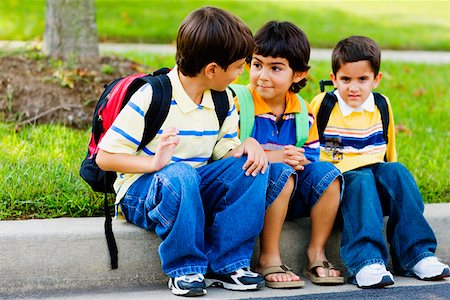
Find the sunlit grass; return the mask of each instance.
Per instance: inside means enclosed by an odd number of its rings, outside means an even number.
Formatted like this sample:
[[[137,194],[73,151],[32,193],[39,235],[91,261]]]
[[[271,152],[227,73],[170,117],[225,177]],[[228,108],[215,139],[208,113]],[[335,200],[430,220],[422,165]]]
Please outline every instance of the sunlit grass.
[[[252,0],[218,0],[214,1],[184,0],[96,0],[96,17],[99,40],[105,41],[151,43],[172,43],[175,39],[179,24],[191,11],[206,5],[216,6],[229,10],[245,21],[254,32],[270,19],[291,21],[301,27],[307,34],[313,47],[321,48],[332,47],[341,39],[353,35],[366,35],[376,40],[384,49],[409,49],[450,50],[450,2],[437,0],[429,1],[322,1]],[[0,4],[0,40],[25,40],[42,39],[45,26],[45,0],[2,0]]]

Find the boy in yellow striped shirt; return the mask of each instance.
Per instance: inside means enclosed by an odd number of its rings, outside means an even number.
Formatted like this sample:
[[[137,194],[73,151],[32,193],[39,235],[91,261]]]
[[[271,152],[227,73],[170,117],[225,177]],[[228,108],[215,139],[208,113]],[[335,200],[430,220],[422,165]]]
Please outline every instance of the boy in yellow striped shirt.
[[[318,126],[324,128],[323,132],[319,132],[321,155],[321,160],[333,162],[340,169],[344,176],[345,187],[340,209],[343,223],[341,246],[341,257],[348,271],[349,281],[361,288],[378,288],[394,284],[394,278],[386,268],[389,251],[383,236],[383,216],[388,214],[387,235],[393,265],[394,273],[405,276],[413,276],[423,280],[438,280],[450,275],[449,266],[440,262],[435,255],[437,245],[435,235],[423,215],[424,205],[420,192],[411,174],[402,164],[397,162],[395,146],[395,131],[393,115],[389,100],[383,96],[387,108],[389,125],[383,124],[380,106],[376,105],[376,94],[371,91],[377,87],[382,78],[380,70],[381,52],[377,44],[369,38],[361,36],[352,36],[339,42],[333,50],[331,79],[336,90],[329,95],[336,100],[328,119],[320,117],[320,109],[326,93],[320,94],[314,98],[311,104],[317,116]],[[387,128],[387,135],[384,131],[383,127]],[[320,124],[320,120],[327,124]]]

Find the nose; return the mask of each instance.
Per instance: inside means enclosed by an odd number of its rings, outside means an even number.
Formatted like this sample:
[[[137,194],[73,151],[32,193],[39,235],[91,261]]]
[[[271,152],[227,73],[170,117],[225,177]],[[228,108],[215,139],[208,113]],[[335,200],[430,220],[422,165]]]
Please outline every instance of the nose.
[[[349,86],[349,91],[357,91],[359,88],[357,83],[353,81],[352,81]]]
[[[259,79],[264,81],[268,80],[268,70],[265,68],[261,68],[260,74],[259,75]]]

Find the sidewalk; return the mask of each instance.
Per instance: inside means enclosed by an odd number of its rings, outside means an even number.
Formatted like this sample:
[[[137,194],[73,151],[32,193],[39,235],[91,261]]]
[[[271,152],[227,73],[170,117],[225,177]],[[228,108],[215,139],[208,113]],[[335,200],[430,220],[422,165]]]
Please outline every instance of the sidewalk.
[[[450,64],[450,52],[442,51],[416,51],[386,50],[382,50],[382,59],[385,60],[407,62],[412,62],[432,64]],[[99,44],[99,49],[102,54],[109,53],[119,53],[129,51],[147,52],[159,54],[175,54],[175,45],[159,44],[128,44],[106,43]],[[323,49],[313,48],[311,51],[311,60],[331,60],[331,49]],[[24,48],[31,45],[33,42],[13,41],[0,41],[0,49],[9,49]]]
[[[0,298],[8,297],[49,295],[54,293],[75,295],[88,291],[99,291],[104,294],[114,289],[123,288],[129,291],[136,289],[146,294],[153,295],[157,294],[170,295],[166,287],[167,277],[162,273],[158,252],[160,240],[153,232],[147,232],[124,221],[113,221],[113,227],[119,251],[119,269],[110,270],[110,262],[103,229],[104,218],[62,218],[58,219],[16,221],[0,221]],[[293,221],[288,221],[284,226],[281,245],[284,262],[300,274],[306,265],[305,251],[309,237],[309,217]],[[437,254],[445,263],[450,263],[450,203],[426,205],[425,215],[437,236],[438,244]],[[216,299],[229,299],[243,297],[271,297],[306,294],[321,292],[342,292],[358,289],[350,284],[334,287],[319,288],[307,282],[307,288],[299,290],[283,291],[265,288],[257,293],[238,293],[213,289],[211,295],[217,295]],[[327,254],[330,261],[341,267],[338,247],[340,239],[340,232],[334,231],[328,244]],[[399,277],[397,281],[398,285],[419,285],[427,283],[413,279]],[[258,255],[257,247],[254,258]],[[450,283],[448,279],[443,283]]]

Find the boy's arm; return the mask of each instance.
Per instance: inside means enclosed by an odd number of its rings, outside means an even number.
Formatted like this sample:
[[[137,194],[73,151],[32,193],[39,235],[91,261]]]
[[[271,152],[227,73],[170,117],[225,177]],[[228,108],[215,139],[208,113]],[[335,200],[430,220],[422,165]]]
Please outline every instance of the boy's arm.
[[[314,162],[319,161],[320,153],[320,145],[318,133],[317,125],[315,117],[316,115],[311,105],[307,101],[306,104],[308,111],[309,129],[308,138],[305,143],[302,147],[304,150],[304,154],[309,162]]]
[[[174,128],[170,128],[163,131],[155,156],[140,156],[124,153],[113,153],[100,149],[96,158],[96,162],[101,169],[105,171],[112,171],[124,173],[150,173],[158,171],[165,167],[171,161],[175,147],[178,145],[179,141],[178,130]]]
[[[147,84],[133,94],[129,101],[117,116],[112,125],[106,133],[99,144],[99,152],[97,155],[96,161],[100,168],[106,171],[114,171],[124,173],[144,173],[157,171],[169,163],[175,147],[179,143],[178,131],[173,128],[165,130],[161,135],[157,149],[154,149],[155,155],[148,149],[143,149],[147,154],[136,152],[143,134],[145,126],[144,116],[150,105],[152,97],[152,90],[151,86]]]
[[[395,130],[394,115],[392,109],[392,107],[388,98],[384,95],[383,95],[385,98],[388,104],[389,117],[388,138],[388,143],[386,147],[386,158],[388,162],[396,162],[397,160],[396,146],[395,139]]]
[[[247,160],[243,166],[243,170],[245,170],[245,173],[248,177],[249,175],[256,176],[260,172],[264,174],[268,166],[268,160],[266,154],[264,150],[257,140],[253,138],[247,138],[236,148],[228,152],[224,157],[241,157],[246,154]]]

